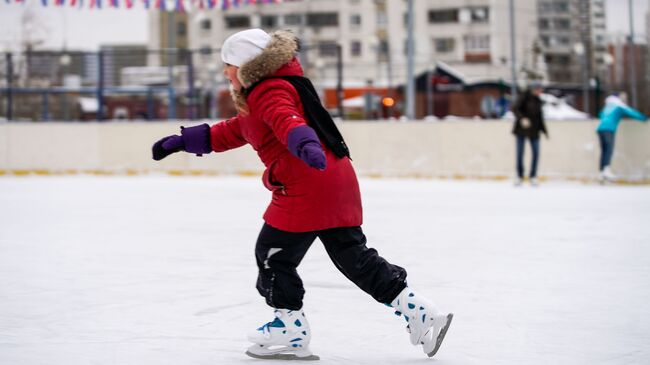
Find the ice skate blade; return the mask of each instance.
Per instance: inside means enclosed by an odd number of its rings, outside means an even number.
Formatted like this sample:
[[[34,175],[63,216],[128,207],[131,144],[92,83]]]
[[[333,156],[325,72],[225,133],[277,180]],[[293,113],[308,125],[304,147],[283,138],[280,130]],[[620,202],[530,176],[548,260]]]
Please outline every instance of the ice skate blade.
[[[431,351],[427,353],[428,357],[433,357],[437,352],[440,347],[449,327],[451,322],[453,318],[453,313],[449,313],[447,316],[447,321],[440,331],[437,337],[435,346],[432,351]]]
[[[306,348],[295,348],[287,346],[266,346],[257,344],[249,347],[246,352],[248,356],[259,359],[280,360],[300,360],[304,361],[319,360],[318,356],[314,355]]]
[[[253,353],[247,350],[245,354],[253,358],[259,359],[272,360],[291,360],[304,361],[308,361],[321,360],[317,355],[310,355],[302,357],[297,356],[296,354],[286,353],[264,354],[266,355],[257,354]]]

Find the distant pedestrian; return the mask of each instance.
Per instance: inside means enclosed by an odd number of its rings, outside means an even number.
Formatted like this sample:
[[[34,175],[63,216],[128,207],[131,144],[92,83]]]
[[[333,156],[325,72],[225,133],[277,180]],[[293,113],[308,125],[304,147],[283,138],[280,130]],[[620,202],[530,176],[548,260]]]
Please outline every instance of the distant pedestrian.
[[[548,139],[548,133],[544,121],[541,96],[544,87],[538,82],[532,82],[529,86],[528,90],[516,100],[512,110],[515,116],[515,121],[512,133],[516,136],[516,160],[517,178],[515,182],[516,185],[521,185],[524,179],[524,163],[523,161],[526,138],[529,140],[532,148],[532,159],[530,172],[528,176],[532,185],[537,185],[537,171],[539,155],[539,142],[540,132],[544,133]]]
[[[599,178],[601,182],[616,180],[616,175],[611,171],[610,164],[614,149],[615,134],[621,119],[624,117],[632,118],[643,122],[647,121],[647,117],[640,112],[626,105],[627,97],[626,93],[615,93],[607,97],[605,101],[605,105],[599,116],[600,122],[597,128],[600,143],[601,151],[599,166]]]

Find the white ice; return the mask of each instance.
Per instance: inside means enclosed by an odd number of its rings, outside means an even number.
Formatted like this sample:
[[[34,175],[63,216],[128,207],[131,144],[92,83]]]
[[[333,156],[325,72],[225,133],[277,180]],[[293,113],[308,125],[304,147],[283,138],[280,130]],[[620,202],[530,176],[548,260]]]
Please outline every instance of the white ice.
[[[330,261],[317,240],[299,268],[306,287],[305,309],[313,328],[312,350],[322,357],[319,364],[650,364],[650,187],[584,185],[576,183],[548,183],[536,188],[525,186],[517,188],[506,182],[467,182],[424,180],[361,180],[367,240],[383,257],[408,269],[410,285],[456,315],[440,352],[432,360],[409,344],[404,321],[346,280]],[[270,363],[245,357],[246,331],[272,319],[272,313],[255,290],[256,268],[252,251],[269,196],[256,178],[224,177],[80,177],[0,177],[0,364],[43,365],[134,364],[257,364]]]

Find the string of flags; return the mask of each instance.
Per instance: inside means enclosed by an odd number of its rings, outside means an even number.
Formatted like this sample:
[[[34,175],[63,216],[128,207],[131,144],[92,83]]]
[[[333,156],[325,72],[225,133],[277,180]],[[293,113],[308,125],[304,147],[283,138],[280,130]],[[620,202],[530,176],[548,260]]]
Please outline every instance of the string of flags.
[[[193,8],[196,9],[207,10],[216,9],[227,10],[231,8],[237,8],[241,6],[261,4],[274,4],[300,0],[40,0],[42,6],[71,7],[76,7],[80,8],[87,7],[91,9],[116,8],[123,8],[132,9],[138,1],[147,9],[157,9],[165,11],[170,11],[185,12]],[[4,0],[8,4],[13,3],[25,4],[28,0]]]

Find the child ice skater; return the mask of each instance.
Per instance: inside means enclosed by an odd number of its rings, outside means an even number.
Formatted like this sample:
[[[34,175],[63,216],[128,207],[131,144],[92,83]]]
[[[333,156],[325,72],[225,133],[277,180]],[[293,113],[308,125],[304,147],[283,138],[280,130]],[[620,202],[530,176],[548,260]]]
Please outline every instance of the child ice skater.
[[[211,126],[205,124],[181,129],[181,134],[164,137],[153,145],[153,159],[159,160],[175,152],[184,151],[198,155],[224,151],[251,144],[266,167],[262,182],[272,193],[272,199],[264,215],[264,222],[255,247],[256,260],[259,271],[256,288],[274,310],[274,319],[250,333],[248,337],[253,344],[246,353],[254,358],[318,360],[309,349],[311,330],[303,309],[304,288],[296,269],[316,237],[321,240],[329,256],[340,272],[377,301],[393,307],[398,315],[404,316],[412,345],[421,345],[430,358],[436,353],[450,325],[453,315],[439,310],[432,302],[407,286],[405,269],[390,263],[368,247],[362,229],[362,210],[358,182],[349,158],[348,149],[331,118],[322,106],[310,81],[303,77],[303,71],[297,58],[298,42],[292,32],[280,31],[269,34],[259,29],[249,29],[230,36],[223,44],[221,54],[224,64],[224,75],[230,82],[231,94],[239,113],[234,117]]]

